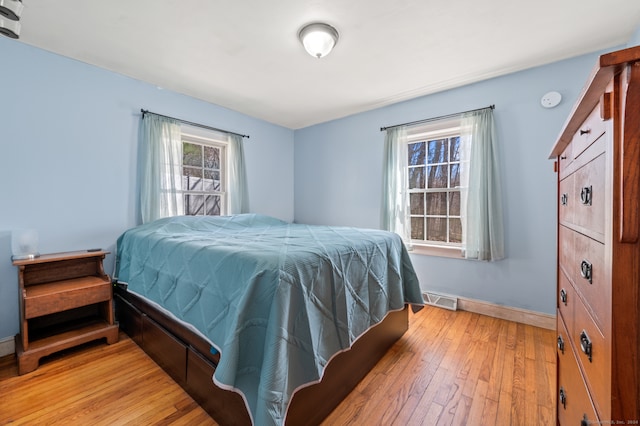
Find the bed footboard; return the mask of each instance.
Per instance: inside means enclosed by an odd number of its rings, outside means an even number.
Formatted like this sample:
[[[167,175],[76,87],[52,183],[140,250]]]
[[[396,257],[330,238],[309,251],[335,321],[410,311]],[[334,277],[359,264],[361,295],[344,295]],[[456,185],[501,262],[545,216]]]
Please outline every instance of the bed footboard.
[[[116,285],[114,293],[116,316],[121,328],[159,365],[182,387],[221,425],[250,425],[250,418],[241,396],[234,392],[221,389],[215,385],[211,379],[220,355],[212,352],[210,345],[198,335],[175,321],[142,299]],[[392,312],[379,324],[371,329],[356,342],[351,349],[338,355],[328,364],[322,382],[301,389],[293,395],[286,421],[287,425],[318,425],[342,401],[388,350],[408,329],[408,308],[401,311]]]

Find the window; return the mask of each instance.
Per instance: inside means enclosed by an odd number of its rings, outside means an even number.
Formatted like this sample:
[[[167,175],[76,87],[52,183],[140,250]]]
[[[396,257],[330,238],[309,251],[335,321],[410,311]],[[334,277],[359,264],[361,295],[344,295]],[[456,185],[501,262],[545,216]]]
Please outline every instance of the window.
[[[140,133],[140,152],[138,165],[140,176],[140,218],[144,224],[161,218],[182,215],[219,215],[240,214],[249,212],[248,188],[245,167],[243,141],[244,135],[222,131],[156,114],[143,111]]]
[[[227,144],[223,141],[199,137],[182,133],[182,179],[181,192],[184,204],[184,215],[208,215],[217,216],[227,214],[226,186],[226,158]]]
[[[499,260],[504,258],[504,234],[498,149],[493,111],[491,106],[462,113],[382,128],[386,131],[384,147],[383,189],[381,219],[382,228],[396,233],[417,252],[428,255],[461,256],[467,259],[486,260]]]
[[[408,156],[408,180],[410,215],[410,233],[412,245],[430,245],[460,247],[462,242],[461,203],[461,154],[460,119],[422,125],[407,130]]]

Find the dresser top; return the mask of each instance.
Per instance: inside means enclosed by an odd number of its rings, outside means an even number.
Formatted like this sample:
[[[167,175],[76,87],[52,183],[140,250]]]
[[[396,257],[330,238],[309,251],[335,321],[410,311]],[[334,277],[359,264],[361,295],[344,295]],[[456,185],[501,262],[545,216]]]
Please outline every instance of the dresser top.
[[[640,60],[640,46],[637,46],[608,53],[600,56],[598,62],[592,71],[589,77],[560,134],[550,153],[549,158],[554,159],[560,155],[571,141],[574,135],[588,116],[598,103],[607,86],[615,74],[620,72],[625,65]]]

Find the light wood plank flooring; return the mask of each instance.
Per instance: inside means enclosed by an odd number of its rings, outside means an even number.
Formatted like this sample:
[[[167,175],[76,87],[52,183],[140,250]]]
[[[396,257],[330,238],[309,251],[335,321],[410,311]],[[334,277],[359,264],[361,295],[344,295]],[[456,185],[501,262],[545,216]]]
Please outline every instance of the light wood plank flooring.
[[[427,307],[418,313],[410,316],[410,330],[386,355],[374,369],[325,421],[326,425],[555,425],[555,333],[551,331],[462,311],[453,312],[433,307]],[[0,424],[95,425],[148,425],[152,424],[199,425],[216,425],[202,409],[125,335],[121,333],[121,341],[114,345],[92,344],[47,358],[35,372],[18,377],[14,356],[0,358]]]

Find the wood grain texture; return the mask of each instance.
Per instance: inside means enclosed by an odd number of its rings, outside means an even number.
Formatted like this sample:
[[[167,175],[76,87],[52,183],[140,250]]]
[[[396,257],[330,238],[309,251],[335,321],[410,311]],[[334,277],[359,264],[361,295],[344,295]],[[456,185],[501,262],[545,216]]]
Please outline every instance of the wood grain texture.
[[[621,124],[621,142],[622,157],[620,175],[621,179],[620,184],[621,195],[620,204],[621,223],[619,240],[623,243],[637,243],[639,236],[640,228],[640,126],[637,121],[640,116],[640,62],[635,62],[628,67],[623,75],[623,79],[626,83],[625,90],[621,90],[624,98],[623,102],[625,106]]]
[[[416,314],[410,314],[410,328],[403,338],[395,344],[374,368],[322,424],[327,425],[551,425],[555,424],[555,335],[553,331],[464,311],[451,311],[429,306]],[[18,377],[13,356],[0,359],[0,423],[30,424],[34,423],[111,425],[116,424],[215,424],[198,405],[131,340],[122,333],[120,341],[113,345],[89,345],[46,360],[35,373]]]

